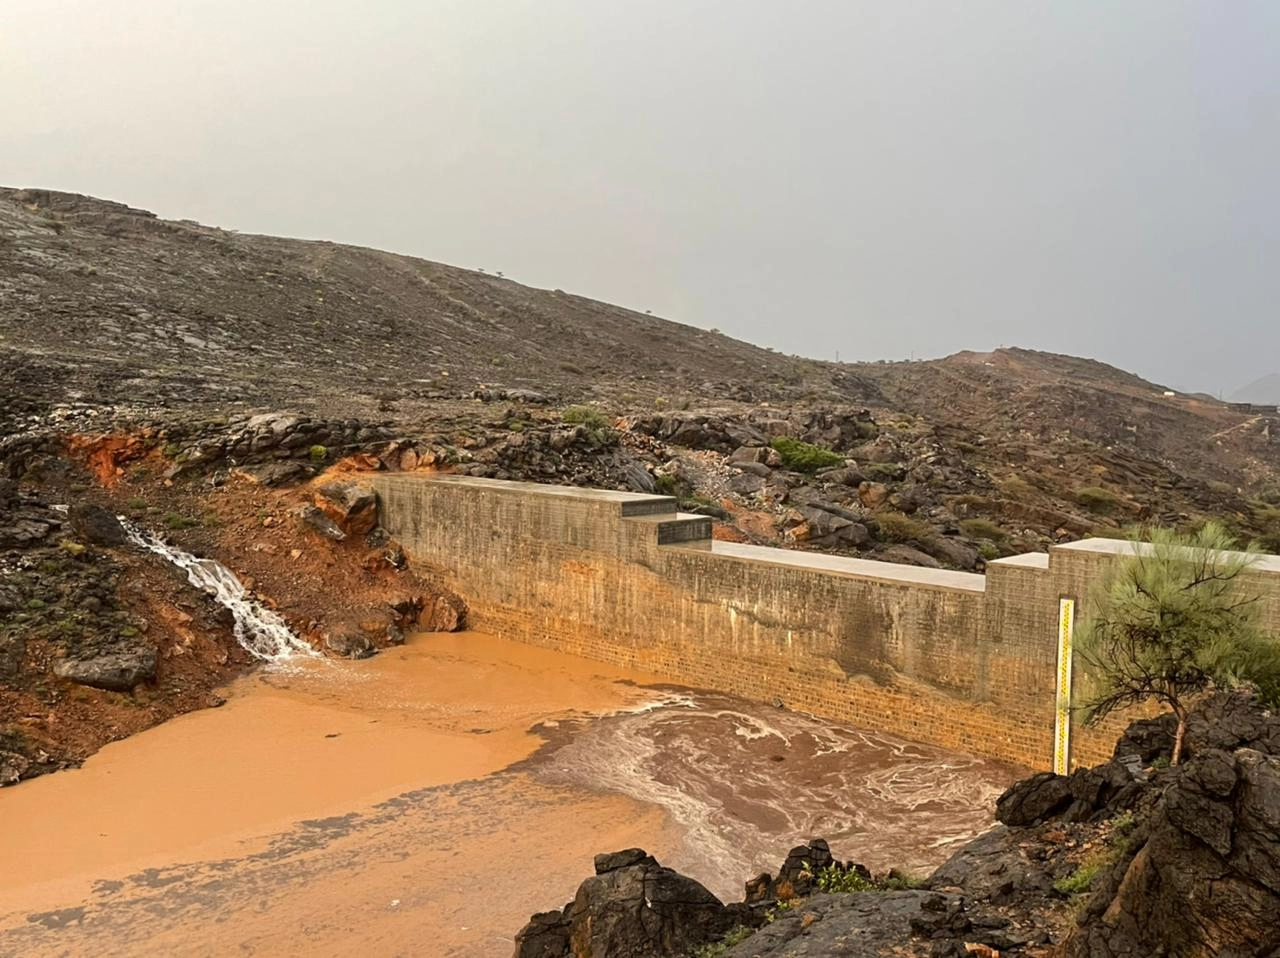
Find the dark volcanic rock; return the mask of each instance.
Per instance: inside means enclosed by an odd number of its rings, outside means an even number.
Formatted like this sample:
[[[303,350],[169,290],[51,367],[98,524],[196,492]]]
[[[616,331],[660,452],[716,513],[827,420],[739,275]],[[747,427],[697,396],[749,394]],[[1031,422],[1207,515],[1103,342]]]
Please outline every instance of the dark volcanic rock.
[[[71,509],[69,517],[72,530],[82,539],[92,544],[104,546],[121,546],[128,540],[125,531],[118,518],[107,509],[95,505],[83,504]]]
[[[147,647],[120,651],[82,659],[66,659],[56,665],[54,671],[59,676],[77,683],[111,691],[129,692],[139,683],[154,677],[157,663],[157,655],[155,649]]]
[[[1232,752],[1206,749],[1178,770],[1151,818],[1146,842],[1094,897],[1062,947],[1063,958],[1119,958],[1123,956],[1174,955],[1191,957],[1229,956],[1256,958],[1280,954],[1280,757],[1245,748]]]
[[[725,906],[701,884],[657,863],[640,848],[596,856],[596,874],[582,883],[573,902],[560,911],[537,914],[516,937],[515,958],[664,958],[684,955],[709,942],[717,940],[734,926],[755,920],[746,906]]]

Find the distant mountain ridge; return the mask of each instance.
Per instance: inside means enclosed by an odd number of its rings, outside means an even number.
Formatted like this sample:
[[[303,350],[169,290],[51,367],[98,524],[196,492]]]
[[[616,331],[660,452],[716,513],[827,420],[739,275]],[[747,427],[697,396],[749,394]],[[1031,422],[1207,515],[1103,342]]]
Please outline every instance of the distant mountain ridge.
[[[1252,382],[1234,393],[1229,397],[1231,402],[1245,402],[1263,404],[1280,404],[1280,373],[1271,373]]]

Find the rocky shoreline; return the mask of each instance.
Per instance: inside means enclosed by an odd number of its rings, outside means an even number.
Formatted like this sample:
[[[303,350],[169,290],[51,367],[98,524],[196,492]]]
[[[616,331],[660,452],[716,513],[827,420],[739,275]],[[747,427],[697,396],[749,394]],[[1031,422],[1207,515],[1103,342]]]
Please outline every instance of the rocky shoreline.
[[[664,867],[640,848],[596,856],[594,873],[563,908],[535,915],[516,937],[515,958],[810,958],[829,956],[949,958],[1015,956],[1050,958],[1113,958],[1168,955],[1183,958],[1273,958],[1280,953],[1280,718],[1261,709],[1246,695],[1214,695],[1194,711],[1188,734],[1188,759],[1178,767],[1166,766],[1174,733],[1169,716],[1132,723],[1109,762],[1065,776],[1041,773],[1013,785],[997,802],[998,825],[971,841],[928,877],[919,881],[896,873],[874,876],[859,864],[837,861],[821,838],[792,849],[776,875],[762,874],[746,882],[744,901],[726,905],[695,881]]]

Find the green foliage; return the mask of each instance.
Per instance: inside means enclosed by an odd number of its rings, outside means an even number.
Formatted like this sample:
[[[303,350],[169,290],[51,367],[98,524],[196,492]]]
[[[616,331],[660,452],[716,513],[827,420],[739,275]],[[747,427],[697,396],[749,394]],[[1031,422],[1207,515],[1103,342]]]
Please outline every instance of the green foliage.
[[[1102,487],[1093,486],[1078,489],[1075,494],[1075,498],[1078,503],[1096,514],[1103,515],[1108,515],[1115,511],[1121,501],[1116,494]]]
[[[1172,708],[1180,721],[1172,763],[1178,762],[1188,698],[1212,688],[1228,689],[1246,682],[1256,685],[1265,704],[1280,705],[1280,644],[1261,631],[1259,599],[1238,580],[1256,559],[1255,553],[1233,551],[1235,541],[1221,525],[1210,521],[1190,535],[1156,527],[1146,532],[1151,545],[1135,544],[1131,552],[1118,558],[1096,587],[1077,649],[1085,666],[1085,720],[1094,724],[1116,709],[1154,699]]]
[[[598,408],[582,405],[567,407],[561,414],[561,419],[564,423],[584,426],[587,440],[592,445],[601,447],[611,445],[617,441],[617,435],[608,416]]]
[[[853,893],[877,890],[876,884],[862,875],[854,869],[844,870],[834,865],[830,865],[818,872],[815,879],[817,885],[822,891],[830,893]]]
[[[987,561],[992,561],[999,558],[1001,554],[999,547],[989,540],[984,540],[978,544],[978,551],[982,558]]]
[[[879,885],[885,890],[891,891],[908,890],[915,890],[925,887],[926,883],[925,879],[910,875],[892,871]]]
[[[927,523],[896,512],[877,512],[874,518],[879,531],[880,538],[889,542],[904,543],[921,539],[929,535],[931,528]]]
[[[175,531],[194,527],[200,525],[199,520],[177,513],[171,512],[162,517],[163,524],[169,529]]]
[[[1088,890],[1094,878],[1105,862],[1095,858],[1090,858],[1081,864],[1075,871],[1053,883],[1053,889],[1063,895],[1070,896],[1082,893]]]
[[[875,422],[859,420],[854,423],[854,428],[858,437],[863,440],[868,440],[876,438],[879,434],[879,428]]]
[[[959,526],[962,532],[967,536],[974,539],[984,539],[999,542],[1008,537],[1006,531],[996,523],[988,519],[982,518],[973,518],[959,521]]]
[[[868,480],[880,482],[892,482],[901,480],[905,474],[905,469],[902,465],[895,463],[868,463],[861,469]]]
[[[753,929],[739,924],[725,934],[719,941],[703,945],[692,953],[690,958],[720,958],[729,949],[747,939],[754,933]]]
[[[689,483],[675,474],[665,474],[661,473],[654,476],[655,493],[666,496],[683,497],[687,496],[691,493],[692,489]]]
[[[566,408],[561,414],[562,422],[570,424],[579,424],[592,428],[609,428],[611,424],[607,416],[597,408],[583,405],[575,405]]]
[[[841,465],[844,458],[830,449],[790,437],[782,436],[773,439],[771,445],[780,455],[785,468],[799,472],[812,473],[824,468]]]
[[[775,921],[788,911],[795,907],[800,903],[801,899],[779,899],[771,908],[766,911],[765,916],[766,922],[771,923]]]
[[[148,503],[146,499],[139,497],[129,499],[127,504],[130,509],[134,511],[141,511],[148,508]]]
[[[1031,497],[1037,491],[1035,486],[1027,480],[1017,475],[1006,479],[999,483],[1000,490],[1006,495],[1018,499],[1025,499]]]
[[[1211,480],[1207,482],[1207,487],[1213,492],[1219,495],[1228,496],[1232,496],[1236,494],[1236,487],[1230,483],[1217,480]]]
[[[326,446],[319,444],[309,447],[309,457],[312,463],[322,463],[326,461],[328,457],[328,450]]]

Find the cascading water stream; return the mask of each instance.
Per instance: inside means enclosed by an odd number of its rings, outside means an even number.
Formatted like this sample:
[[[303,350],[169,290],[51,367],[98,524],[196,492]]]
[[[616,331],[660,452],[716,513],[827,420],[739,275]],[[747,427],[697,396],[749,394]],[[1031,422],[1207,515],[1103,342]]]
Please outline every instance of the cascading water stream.
[[[154,535],[138,528],[121,516],[121,523],[132,542],[164,558],[187,573],[189,583],[209,594],[233,615],[235,640],[254,657],[270,663],[280,663],[298,657],[319,657],[319,653],[295,634],[278,614],[255,601],[233,573],[215,560],[199,558],[169,545]]]

